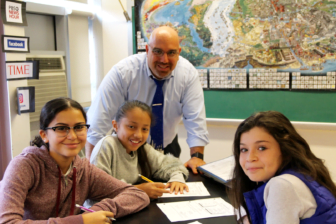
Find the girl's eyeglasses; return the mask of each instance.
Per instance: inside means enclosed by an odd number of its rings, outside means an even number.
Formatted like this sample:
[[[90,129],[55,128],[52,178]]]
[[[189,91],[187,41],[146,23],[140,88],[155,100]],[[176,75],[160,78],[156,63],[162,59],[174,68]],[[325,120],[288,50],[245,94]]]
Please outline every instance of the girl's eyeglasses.
[[[58,137],[66,137],[69,133],[71,128],[72,129],[73,129],[77,136],[81,136],[85,135],[90,126],[89,124],[85,124],[81,125],[77,125],[73,127],[65,126],[58,126],[45,128],[46,130],[51,129],[56,133]]]

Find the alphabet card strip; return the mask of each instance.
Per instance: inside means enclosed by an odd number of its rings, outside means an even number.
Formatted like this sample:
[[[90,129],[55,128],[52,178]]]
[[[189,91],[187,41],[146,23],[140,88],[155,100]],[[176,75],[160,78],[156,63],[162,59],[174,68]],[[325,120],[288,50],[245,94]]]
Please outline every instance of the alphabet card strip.
[[[6,77],[8,81],[10,80],[29,79],[39,79],[39,61],[10,61],[6,62]]]

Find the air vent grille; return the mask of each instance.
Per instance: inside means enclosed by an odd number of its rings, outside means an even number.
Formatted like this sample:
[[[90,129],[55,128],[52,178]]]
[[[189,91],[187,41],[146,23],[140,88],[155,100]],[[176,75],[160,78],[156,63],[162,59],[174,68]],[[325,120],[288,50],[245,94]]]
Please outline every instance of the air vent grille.
[[[40,70],[59,70],[63,69],[62,67],[62,63],[61,58],[37,58],[33,57],[35,58],[27,58],[28,61],[39,61],[39,66]]]
[[[30,113],[30,122],[39,121],[39,118],[41,110],[45,103],[55,98],[60,97],[68,97],[67,87],[67,83],[65,74],[61,75],[51,75],[45,76],[40,74],[39,80],[33,79],[28,80],[28,86],[35,86],[35,111],[34,113]]]

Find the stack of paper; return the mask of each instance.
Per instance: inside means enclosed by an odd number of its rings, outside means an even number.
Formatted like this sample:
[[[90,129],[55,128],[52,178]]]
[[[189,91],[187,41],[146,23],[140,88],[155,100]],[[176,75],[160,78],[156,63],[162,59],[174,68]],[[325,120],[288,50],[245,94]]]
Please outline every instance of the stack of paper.
[[[234,158],[235,157],[231,156],[214,162],[209,163],[199,167],[196,168],[205,174],[203,175],[205,175],[221,183],[225,184],[232,179],[234,166],[235,164]]]

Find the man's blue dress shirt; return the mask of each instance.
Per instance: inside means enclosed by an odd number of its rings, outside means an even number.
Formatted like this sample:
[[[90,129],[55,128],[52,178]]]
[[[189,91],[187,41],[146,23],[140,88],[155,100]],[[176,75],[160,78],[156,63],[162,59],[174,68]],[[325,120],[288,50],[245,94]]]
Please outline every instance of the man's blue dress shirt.
[[[92,103],[88,112],[88,124],[91,125],[88,132],[88,142],[94,145],[112,128],[112,121],[115,117],[117,111],[124,101],[129,100],[138,100],[147,103],[150,107],[156,90],[156,85],[153,79],[151,78],[152,74],[148,66],[147,59],[147,54],[143,53],[127,57],[112,67],[103,80]],[[163,86],[164,98],[164,109],[163,113],[164,117],[163,123],[164,127],[164,148],[172,142],[177,133],[178,125],[182,118],[188,134],[187,141],[189,147],[200,146],[204,146],[209,143],[206,121],[203,91],[199,79],[197,71],[191,63],[182,57],[180,55],[177,64],[171,75],[167,77]],[[149,136],[148,142],[151,141]]]

